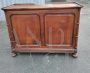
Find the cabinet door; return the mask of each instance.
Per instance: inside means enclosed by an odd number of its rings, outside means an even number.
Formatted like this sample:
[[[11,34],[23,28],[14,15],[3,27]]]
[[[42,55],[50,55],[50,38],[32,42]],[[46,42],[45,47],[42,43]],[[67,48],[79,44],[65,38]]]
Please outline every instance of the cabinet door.
[[[72,14],[46,14],[45,17],[45,37],[46,45],[49,46],[71,46],[72,44],[73,31],[74,23],[74,15]]]
[[[19,14],[17,15],[12,15],[11,18],[12,23],[13,31],[15,38],[16,43],[19,45],[23,45],[36,46],[40,45],[41,40],[40,39],[40,20],[38,15],[36,15],[22,14],[21,15]]]

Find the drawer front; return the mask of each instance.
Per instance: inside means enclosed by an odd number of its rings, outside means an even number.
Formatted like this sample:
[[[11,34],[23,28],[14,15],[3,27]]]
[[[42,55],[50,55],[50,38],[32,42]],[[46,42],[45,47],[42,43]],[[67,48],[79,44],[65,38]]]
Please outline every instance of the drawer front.
[[[45,17],[45,41],[47,46],[72,46],[72,39],[73,35],[74,21],[74,14],[71,14],[67,13],[69,14],[65,13],[55,13],[57,14],[53,13],[51,14],[46,14]]]
[[[33,13],[33,15],[29,14],[15,14],[11,16],[11,20],[13,29],[14,37],[15,35],[15,40],[18,45],[28,45],[31,46],[29,45],[34,46],[40,45],[41,42],[40,37],[40,20],[38,15],[34,15]]]

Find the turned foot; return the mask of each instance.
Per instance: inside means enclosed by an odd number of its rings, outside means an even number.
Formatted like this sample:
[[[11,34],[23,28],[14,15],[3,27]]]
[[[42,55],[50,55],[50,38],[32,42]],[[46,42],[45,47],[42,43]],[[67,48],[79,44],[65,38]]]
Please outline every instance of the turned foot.
[[[78,56],[78,54],[76,53],[72,53],[72,57],[77,58]]]
[[[17,53],[13,52],[12,53],[12,57],[16,57]]]

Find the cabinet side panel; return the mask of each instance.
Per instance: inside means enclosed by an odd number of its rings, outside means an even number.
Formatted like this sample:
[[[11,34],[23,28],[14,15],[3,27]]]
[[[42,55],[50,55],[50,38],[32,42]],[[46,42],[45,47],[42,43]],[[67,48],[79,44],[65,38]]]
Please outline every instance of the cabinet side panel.
[[[16,44],[16,43],[13,32],[11,23],[10,18],[11,13],[10,13],[7,11],[5,11],[6,20],[8,29],[9,36],[11,45],[12,50],[11,48],[12,52],[13,52],[15,48]]]
[[[80,14],[80,10],[82,9],[78,8],[77,7],[75,14],[75,24],[74,29],[73,42],[73,46],[76,50],[77,49],[78,39],[79,27]]]

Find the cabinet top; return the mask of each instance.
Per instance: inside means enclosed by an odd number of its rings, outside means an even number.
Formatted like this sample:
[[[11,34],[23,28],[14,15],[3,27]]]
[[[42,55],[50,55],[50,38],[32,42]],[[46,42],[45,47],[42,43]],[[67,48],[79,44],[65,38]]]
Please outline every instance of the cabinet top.
[[[83,7],[83,6],[75,2],[52,2],[50,3],[41,5],[31,4],[33,3],[27,4],[15,4],[5,7],[2,8],[2,10],[13,10],[26,9],[49,9],[62,8],[79,8]]]

